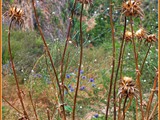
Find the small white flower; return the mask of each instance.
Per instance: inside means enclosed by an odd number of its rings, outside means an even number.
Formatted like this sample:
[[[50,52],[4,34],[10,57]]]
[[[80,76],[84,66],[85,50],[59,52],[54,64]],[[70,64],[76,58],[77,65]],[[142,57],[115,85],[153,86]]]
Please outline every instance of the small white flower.
[[[143,81],[146,82],[146,80]]]
[[[110,8],[107,8],[108,11]]]
[[[130,55],[130,53],[127,54]]]
[[[24,78],[24,81],[26,81],[26,78]]]
[[[82,106],[79,107],[82,109]]]
[[[55,14],[55,12],[52,12],[52,14]]]
[[[70,45],[72,42],[73,41],[69,41]]]
[[[34,70],[31,70],[32,73],[34,73]]]

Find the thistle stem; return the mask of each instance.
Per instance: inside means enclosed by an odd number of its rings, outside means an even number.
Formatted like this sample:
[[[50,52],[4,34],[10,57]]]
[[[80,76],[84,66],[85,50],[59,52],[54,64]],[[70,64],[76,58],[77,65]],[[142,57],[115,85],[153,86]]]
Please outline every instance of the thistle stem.
[[[142,115],[142,120],[144,120],[144,115],[142,105],[142,93],[141,88],[140,75],[138,65],[138,58],[136,50],[135,42],[134,38],[133,27],[132,23],[133,21],[131,16],[130,22],[132,35],[133,44],[133,48],[135,60],[136,72],[137,72],[136,75],[137,73],[136,79],[137,77],[136,82],[137,86],[138,86],[140,97],[140,105],[141,103],[140,107]]]
[[[74,10],[76,6],[77,0],[75,0],[71,14],[71,17],[69,19],[69,24],[67,32],[67,39],[66,40],[64,49],[61,62],[61,75],[60,73],[61,76],[62,86],[64,86],[64,81],[63,72],[63,68],[65,55],[67,50],[68,42],[69,41],[71,28],[73,19]],[[65,87],[63,87],[62,91],[63,91],[62,93],[64,98],[64,88]]]
[[[60,86],[60,84],[56,70],[54,64],[53,60],[48,47],[45,39],[43,33],[41,29],[40,24],[38,20],[38,15],[37,17],[36,9],[34,5],[34,0],[32,0],[32,4],[34,11],[35,16],[38,27],[38,29],[42,38],[44,45],[50,60],[51,64],[52,67],[56,78],[56,80],[58,87],[59,91],[62,104],[63,105],[59,107],[62,107],[63,113],[63,120],[66,120],[66,116],[64,106],[64,101],[62,93]]]
[[[12,53],[11,48],[10,37],[10,33],[13,20],[13,16],[12,15],[11,20],[9,25],[8,38],[8,43],[9,53],[11,65],[13,72],[16,83],[17,88],[18,92],[18,96],[23,110],[23,112],[26,118],[29,119],[28,115],[25,109],[24,103],[21,95],[21,91],[19,85],[18,79],[16,74],[15,67],[13,61]]]
[[[152,91],[149,98],[148,105],[147,103],[146,116],[147,120],[148,120],[149,116],[150,108],[151,108],[151,104],[153,99],[154,93],[154,91]],[[158,75],[157,73],[154,79],[153,88],[151,89],[155,90],[156,88],[157,83],[158,79]]]
[[[120,72],[120,77],[121,79],[123,75],[122,70],[123,72],[123,59],[125,51],[126,43],[125,41],[124,45],[124,49],[123,47],[122,54],[121,63],[120,67],[121,65]]]
[[[116,71],[114,83],[113,96],[114,94],[114,120],[116,120],[116,84],[118,76],[119,69],[121,64],[122,52],[124,48],[124,42],[126,27],[126,18],[125,16],[124,26],[123,37],[122,41],[119,55],[118,64]]]
[[[115,66],[115,49],[116,51],[115,47],[115,43],[114,30],[114,26],[112,16],[112,0],[110,0],[110,21],[112,33],[112,43],[113,51],[112,49],[113,53],[112,58],[113,56],[112,61],[112,71],[111,75],[110,86],[108,95],[108,99],[106,107],[106,120],[108,119],[108,113],[110,101],[110,99],[112,88],[114,74]]]
[[[83,40],[82,36],[83,38],[82,27],[82,15],[84,4],[83,2],[81,6],[80,20],[80,50],[81,48],[80,55],[80,59],[78,73],[77,82],[76,89],[75,93],[74,100],[73,112],[72,119],[75,120],[75,116],[76,102],[78,93],[80,78],[80,73],[82,61],[83,53]]]
[[[148,55],[152,45],[151,43],[148,49],[144,59],[140,70],[141,76],[143,71],[144,65]]]
[[[31,92],[29,90],[29,95],[31,102],[34,112],[36,119],[37,120],[38,120],[38,116],[36,110],[36,109],[33,103]]]
[[[10,105],[8,106],[10,106],[14,109],[20,114],[25,115],[21,112],[8,101],[7,101],[6,97],[5,99],[3,95],[2,98],[2,99]]]
[[[129,95],[127,95],[124,101],[123,108],[123,120],[125,120],[125,108],[128,96]]]

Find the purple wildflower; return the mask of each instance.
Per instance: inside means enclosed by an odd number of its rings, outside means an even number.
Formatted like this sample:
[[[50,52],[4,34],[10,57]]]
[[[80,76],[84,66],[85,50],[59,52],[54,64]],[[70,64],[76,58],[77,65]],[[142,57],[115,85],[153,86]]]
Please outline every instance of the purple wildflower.
[[[73,92],[74,90],[75,89],[71,87],[70,90],[70,92]]]
[[[91,82],[94,82],[94,79],[92,78],[91,77],[89,81]]]
[[[80,74],[83,74],[85,72],[82,70],[80,70]]]
[[[68,75],[67,73],[66,78],[68,78],[69,80],[70,76],[69,73]]]
[[[94,117],[97,118],[100,116],[97,114],[95,114]]]
[[[83,86],[79,88],[81,89],[79,90],[84,90],[85,88],[85,86]]]
[[[92,87],[95,87],[97,85],[93,84],[92,83]]]
[[[37,73],[37,74],[34,75],[35,78],[41,78],[42,76],[42,75]]]
[[[82,79],[86,79],[86,76],[82,76]]]
[[[72,88],[72,86],[70,85],[68,85],[68,88]]]

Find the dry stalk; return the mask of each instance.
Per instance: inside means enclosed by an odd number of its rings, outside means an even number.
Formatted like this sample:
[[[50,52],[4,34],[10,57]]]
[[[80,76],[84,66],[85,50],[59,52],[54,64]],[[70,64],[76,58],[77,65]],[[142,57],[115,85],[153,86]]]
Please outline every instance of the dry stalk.
[[[125,108],[128,96],[128,94],[125,98],[123,108],[123,120],[125,120]]]
[[[114,98],[114,117],[115,115],[114,120],[116,120],[116,86],[118,75],[119,69],[121,64],[122,52],[124,48],[124,42],[126,27],[126,18],[125,16],[124,26],[123,37],[120,50],[118,61],[118,64],[115,75],[114,86],[113,92]]]
[[[142,115],[142,120],[144,120],[144,115],[142,105],[142,94],[141,87],[140,76],[140,72],[138,66],[138,56],[137,55],[135,43],[133,29],[133,24],[132,26],[133,22],[132,17],[131,15],[130,24],[131,26],[132,36],[133,48],[135,60],[136,70],[136,76],[137,74],[136,79],[137,77],[136,83],[138,87],[139,91],[140,99],[140,107]]]
[[[123,72],[122,74],[123,68],[123,59],[125,51],[126,43],[125,41],[124,46],[122,52],[121,64],[120,67],[121,67],[120,70],[120,78],[124,77],[123,76]]]
[[[36,119],[37,120],[38,120],[38,116],[36,110],[36,108],[33,103],[31,92],[29,90],[29,95],[31,102],[34,112]]]
[[[64,106],[64,101],[62,93],[60,86],[60,83],[58,77],[57,72],[55,68],[53,60],[48,47],[45,39],[41,28],[40,25],[39,20],[38,22],[38,17],[36,11],[36,9],[34,5],[34,0],[32,0],[32,4],[34,11],[35,16],[38,27],[38,29],[42,38],[44,45],[50,60],[51,64],[52,67],[55,75],[57,84],[58,86],[60,97],[62,104],[63,105],[59,107],[62,107],[63,112],[62,110],[63,114],[63,120],[66,120],[66,116]]]
[[[48,120],[51,120],[50,117],[49,109],[47,107],[47,114]]]
[[[76,104],[78,92],[80,79],[80,73],[82,61],[83,53],[83,40],[82,36],[83,38],[82,25],[82,15],[84,4],[83,2],[81,6],[80,21],[80,58],[78,72],[77,82],[75,94],[74,99],[74,103],[73,110],[72,119],[75,120],[75,116]]]
[[[61,72],[60,72],[60,75],[61,75],[62,86],[64,86],[64,77],[63,77],[63,73],[65,73],[65,72],[63,72],[64,58],[65,58],[65,55],[67,50],[68,42],[70,38],[70,31],[71,31],[72,21],[73,20],[74,10],[76,6],[77,0],[75,0],[74,5],[73,5],[73,8],[71,13],[71,17],[69,18],[69,26],[68,26],[68,30],[67,30],[67,38],[65,44],[64,50],[62,55],[62,60],[61,60]],[[63,92],[62,93],[63,94],[63,97],[64,97],[64,87],[62,89]],[[64,98],[63,99],[64,99]]]
[[[151,91],[151,92],[147,106],[146,112],[146,116],[147,120],[148,120],[149,116],[149,114],[152,102],[154,94],[154,91]],[[157,83],[158,79],[158,75],[157,73],[154,79],[153,88],[151,89],[155,90],[156,88]]]
[[[110,101],[111,91],[112,93],[112,87],[114,75],[115,63],[115,49],[116,51],[115,46],[115,41],[114,32],[114,28],[112,14],[112,0],[110,0],[110,14],[109,12],[110,16],[110,21],[112,33],[112,48],[113,46],[112,53],[113,53],[112,58],[113,56],[112,61],[112,71],[111,75],[110,86],[108,95],[108,99],[106,107],[106,120],[108,119],[108,113]]]
[[[8,101],[7,100],[3,95],[2,98],[5,102],[9,104],[9,106],[10,106],[19,113],[23,115],[25,115],[21,112]]]
[[[18,96],[23,110],[23,112],[26,118],[29,119],[28,115],[25,109],[24,103],[21,95],[21,91],[19,85],[18,79],[16,74],[15,67],[13,61],[12,53],[11,48],[10,37],[10,33],[13,20],[12,16],[13,17],[12,15],[11,20],[9,25],[8,38],[8,44],[9,52],[10,60],[13,72],[16,83],[17,88],[18,92]]]
[[[158,102],[157,101],[149,117],[150,118],[146,120],[152,120],[154,116],[154,112],[155,113],[158,106]]]
[[[146,54],[142,64],[141,67],[140,72],[142,76],[142,74],[144,66],[146,60],[148,55],[152,45],[150,42],[150,46],[149,46]]]

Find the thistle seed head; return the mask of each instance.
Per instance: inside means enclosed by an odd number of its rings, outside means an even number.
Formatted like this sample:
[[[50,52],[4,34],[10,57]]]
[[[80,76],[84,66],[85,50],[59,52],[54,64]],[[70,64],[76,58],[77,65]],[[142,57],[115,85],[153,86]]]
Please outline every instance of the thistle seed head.
[[[133,78],[128,77],[124,77],[120,80],[119,85],[118,94],[119,98],[123,98],[127,96],[130,98],[135,97],[139,96],[138,95],[138,88],[137,90],[135,82],[131,79]]]
[[[136,31],[135,36],[140,40],[141,40],[147,37],[145,36],[147,35],[145,29],[144,28],[140,28],[140,29]]]
[[[13,21],[19,25],[22,26],[20,25],[24,24],[24,19],[25,15],[23,10],[22,9],[15,6],[13,7],[11,7],[8,11],[8,15],[10,19],[11,17],[12,21]]]
[[[127,41],[125,42],[132,42],[132,32],[128,31],[125,32],[125,37],[123,38]]]
[[[155,34],[152,34],[148,35],[145,42],[150,43],[155,42],[159,39],[157,39]]]
[[[137,16],[144,17],[144,13],[140,6],[141,5],[140,1],[128,0],[128,1],[123,3],[122,6],[122,15],[125,15],[126,17],[131,16]]]

